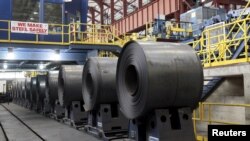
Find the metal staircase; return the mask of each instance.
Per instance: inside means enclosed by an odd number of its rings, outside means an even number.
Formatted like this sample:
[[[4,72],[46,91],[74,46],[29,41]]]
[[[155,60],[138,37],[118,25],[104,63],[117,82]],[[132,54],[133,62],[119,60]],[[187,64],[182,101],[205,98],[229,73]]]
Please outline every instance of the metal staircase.
[[[204,79],[203,91],[202,93],[201,100],[203,101],[207,99],[205,98],[208,98],[213,91],[217,89],[217,88],[224,80],[224,78],[222,77],[214,77],[210,79]]]
[[[210,79],[204,79],[204,83],[203,90],[201,98],[202,101],[205,101],[206,99],[207,98],[215,91],[224,80],[224,78],[222,77],[214,77]],[[245,48],[245,42],[242,40],[237,48],[233,53],[232,57],[230,58],[233,59],[237,59],[244,50]],[[248,30],[248,32],[247,36],[250,36],[250,30]],[[249,39],[248,43],[250,41]],[[248,55],[249,57],[249,52]],[[243,35],[242,33],[241,35]]]

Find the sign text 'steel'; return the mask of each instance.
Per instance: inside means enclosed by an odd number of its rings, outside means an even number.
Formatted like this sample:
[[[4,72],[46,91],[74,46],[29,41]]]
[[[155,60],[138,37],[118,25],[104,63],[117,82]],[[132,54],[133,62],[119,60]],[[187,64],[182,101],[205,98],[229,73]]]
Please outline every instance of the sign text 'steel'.
[[[12,21],[11,22],[11,32],[14,33],[20,33],[35,34],[39,34],[48,35],[48,24],[40,23],[28,22]]]

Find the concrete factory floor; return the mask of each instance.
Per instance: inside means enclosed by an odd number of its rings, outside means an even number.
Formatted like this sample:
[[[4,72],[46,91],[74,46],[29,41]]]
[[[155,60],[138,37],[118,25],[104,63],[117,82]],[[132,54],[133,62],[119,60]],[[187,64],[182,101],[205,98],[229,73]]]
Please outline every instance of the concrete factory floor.
[[[69,126],[51,119],[19,106],[12,103],[8,104],[4,104],[0,105],[0,121],[2,128],[2,130],[0,127],[0,141],[6,141],[6,139],[4,135],[4,131],[10,141],[39,141],[43,140],[50,141],[98,141],[98,139],[87,134],[82,131],[79,131]],[[18,117],[13,116],[9,111],[4,108],[4,106],[8,109],[15,115]],[[19,118],[20,120],[17,119]],[[24,125],[26,124],[27,126]]]

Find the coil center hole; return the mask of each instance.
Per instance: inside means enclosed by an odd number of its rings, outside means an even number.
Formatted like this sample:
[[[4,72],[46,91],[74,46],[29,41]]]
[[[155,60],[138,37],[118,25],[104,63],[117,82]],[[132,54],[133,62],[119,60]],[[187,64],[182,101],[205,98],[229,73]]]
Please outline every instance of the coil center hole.
[[[87,76],[86,80],[86,84],[87,90],[90,96],[91,99],[93,95],[93,81],[91,73],[88,73]]]
[[[132,96],[136,95],[136,93],[138,89],[138,75],[136,69],[134,65],[129,65],[126,70],[125,75],[125,83],[126,87],[129,92],[130,95]]]

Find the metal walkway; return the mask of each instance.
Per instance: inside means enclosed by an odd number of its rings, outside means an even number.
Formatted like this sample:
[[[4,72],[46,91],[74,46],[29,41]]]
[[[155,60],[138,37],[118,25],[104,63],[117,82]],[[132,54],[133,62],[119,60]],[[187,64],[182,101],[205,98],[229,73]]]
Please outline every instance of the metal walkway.
[[[48,24],[48,34],[41,35],[37,33],[30,34],[22,33],[17,33],[13,32],[11,26],[14,21],[4,20],[0,20],[0,43],[24,44],[39,45],[62,46],[79,45],[97,45],[102,46],[100,45],[109,46],[107,45],[113,46],[117,46],[121,47],[125,44],[129,37],[125,36],[117,36],[118,31],[111,26],[110,25],[88,24],[81,23],[61,24]]]

